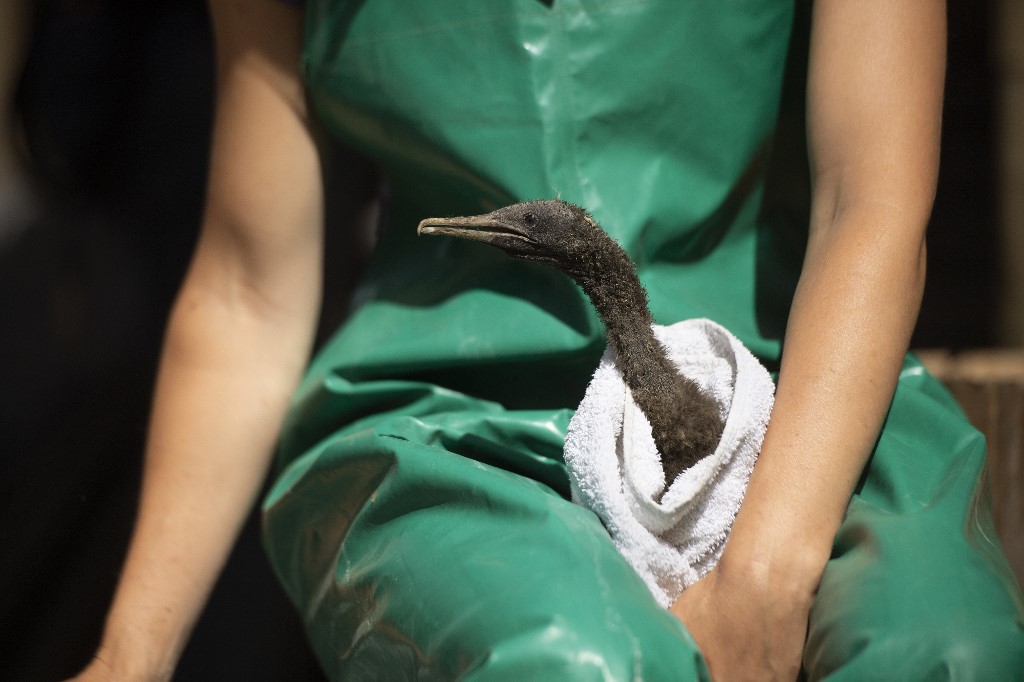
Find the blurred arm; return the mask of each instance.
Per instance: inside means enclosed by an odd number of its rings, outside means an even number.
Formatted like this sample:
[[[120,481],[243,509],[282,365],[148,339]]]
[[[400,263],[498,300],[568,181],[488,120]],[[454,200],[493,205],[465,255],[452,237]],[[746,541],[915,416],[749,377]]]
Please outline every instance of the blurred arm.
[[[146,455],[142,497],[137,524],[95,664],[112,678],[168,679],[264,478],[286,406],[307,361],[320,302],[322,206],[319,158],[310,134],[298,71],[302,13],[279,3],[212,0],[211,9],[216,38],[217,96],[207,203],[198,246],[169,320],[158,378]]]

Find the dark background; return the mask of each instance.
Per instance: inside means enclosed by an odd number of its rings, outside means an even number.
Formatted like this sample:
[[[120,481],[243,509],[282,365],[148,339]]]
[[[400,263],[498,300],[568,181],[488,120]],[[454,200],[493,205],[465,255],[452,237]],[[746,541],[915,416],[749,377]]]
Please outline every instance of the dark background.
[[[35,4],[29,44],[16,100],[36,205],[0,243],[0,520],[0,680],[57,680],[75,673],[90,657],[97,643],[133,521],[150,393],[164,321],[196,236],[202,203],[212,88],[210,44],[204,4],[198,0],[55,0]],[[929,236],[929,280],[914,347],[975,348],[994,344],[997,284],[997,196],[990,3],[953,0],[950,4],[950,56],[940,188]],[[307,650],[299,622],[270,573],[259,546],[257,517],[252,517],[180,664],[176,680],[322,680]],[[337,321],[354,268],[334,267],[328,285],[328,319]],[[374,189],[371,174],[353,190],[333,193],[341,203],[356,201]],[[328,244],[329,258],[345,261],[336,245]]]

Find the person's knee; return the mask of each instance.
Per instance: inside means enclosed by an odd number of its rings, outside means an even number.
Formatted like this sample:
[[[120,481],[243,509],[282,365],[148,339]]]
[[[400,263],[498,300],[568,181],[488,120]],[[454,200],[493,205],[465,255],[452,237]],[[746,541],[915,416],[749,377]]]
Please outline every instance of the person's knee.
[[[567,623],[550,623],[494,645],[484,659],[462,678],[476,682],[495,680],[532,680],[558,682],[589,682],[594,681],[640,679],[681,681],[707,679],[699,653],[671,631],[638,633],[620,632],[616,635],[603,628],[574,627]]]
[[[1020,679],[1024,668],[1024,632],[1015,621],[985,622],[976,621],[969,624],[953,625],[934,622],[920,624],[916,629],[899,632],[875,633],[873,637],[863,639],[847,657],[832,655],[831,660],[847,659],[832,670],[820,669],[806,671],[811,679],[848,680],[874,679],[913,680],[1002,680]]]
[[[500,645],[464,679],[476,682],[487,682],[491,680],[523,680],[587,682],[618,678],[613,672],[623,666],[622,652],[617,650],[601,651],[577,642],[533,641],[534,646],[526,647]]]
[[[1024,631],[1015,623],[998,623],[986,628],[980,624],[956,630],[950,630],[935,637],[930,646],[936,658],[921,679],[978,680],[1003,680],[1020,679],[1024,674]]]

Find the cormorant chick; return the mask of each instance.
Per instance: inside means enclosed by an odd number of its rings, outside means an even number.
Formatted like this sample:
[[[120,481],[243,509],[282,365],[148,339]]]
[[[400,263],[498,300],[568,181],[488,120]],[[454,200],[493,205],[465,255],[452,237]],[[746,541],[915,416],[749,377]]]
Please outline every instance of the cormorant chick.
[[[512,257],[552,265],[573,279],[588,296],[604,323],[608,341],[615,354],[618,365],[637,405],[642,409],[651,424],[654,440],[662,456],[667,488],[680,473],[716,449],[724,428],[715,399],[702,393],[694,382],[679,373],[652,332],[653,319],[649,310],[646,293],[627,254],[582,208],[559,200],[544,200],[514,204],[480,216],[424,219],[418,226],[419,235],[446,235],[488,243],[501,249]]]

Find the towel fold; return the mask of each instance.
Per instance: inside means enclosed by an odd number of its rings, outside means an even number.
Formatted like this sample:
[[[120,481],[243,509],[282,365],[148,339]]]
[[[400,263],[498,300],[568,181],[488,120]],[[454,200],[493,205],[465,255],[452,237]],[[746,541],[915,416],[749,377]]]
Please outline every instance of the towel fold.
[[[657,601],[666,607],[717,563],[760,449],[774,400],[774,385],[767,370],[730,332],[708,319],[682,321],[668,327],[654,326],[655,334],[676,366],[718,402],[725,426],[717,449],[667,484],[647,418],[635,404],[610,351],[606,351],[570,424],[565,444],[565,459],[570,473],[573,501],[591,509],[600,517],[618,549],[646,583]]]

